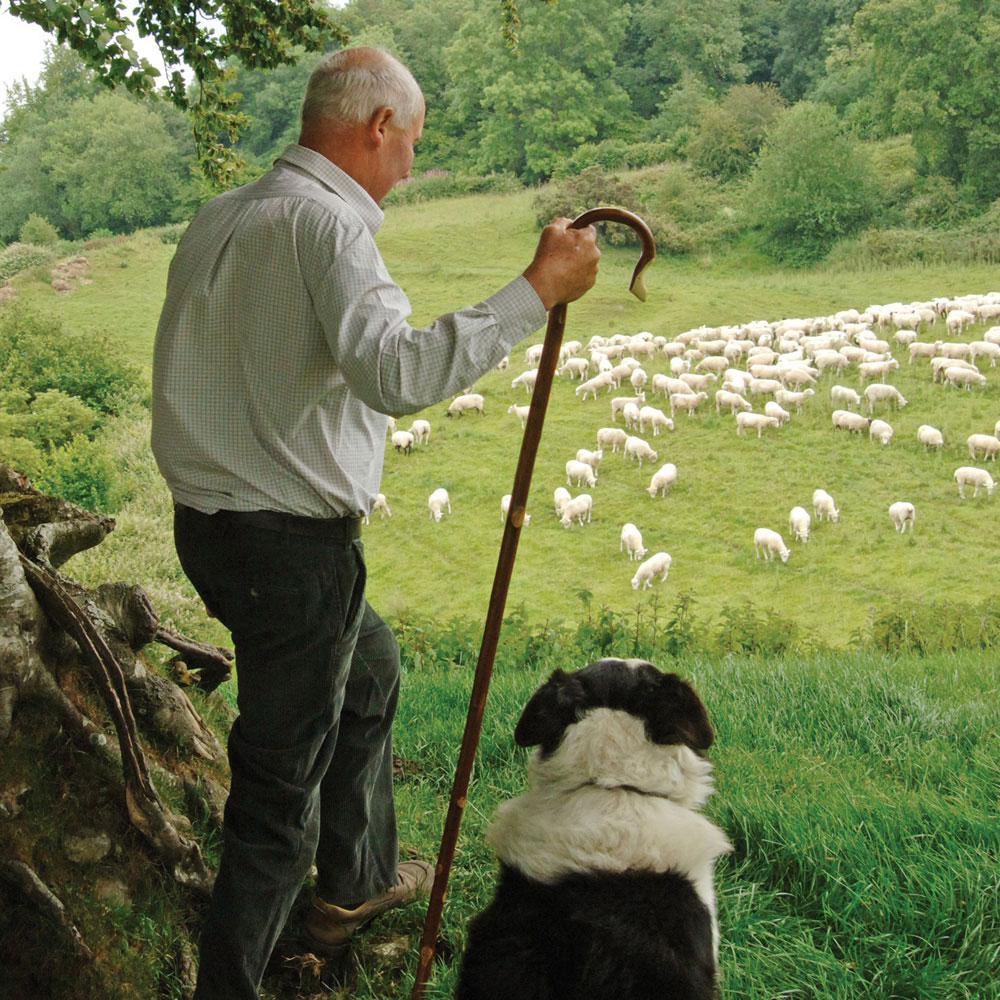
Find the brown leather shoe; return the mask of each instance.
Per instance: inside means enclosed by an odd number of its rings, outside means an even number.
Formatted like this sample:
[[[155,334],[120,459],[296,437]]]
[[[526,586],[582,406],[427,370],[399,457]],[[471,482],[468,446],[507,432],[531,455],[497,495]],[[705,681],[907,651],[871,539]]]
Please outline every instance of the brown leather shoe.
[[[379,914],[409,902],[418,896],[429,894],[434,880],[434,867],[426,862],[414,860],[400,862],[397,871],[397,884],[353,909],[345,909],[315,897],[303,924],[303,936],[306,943],[314,953],[338,958],[347,951],[354,933]]]

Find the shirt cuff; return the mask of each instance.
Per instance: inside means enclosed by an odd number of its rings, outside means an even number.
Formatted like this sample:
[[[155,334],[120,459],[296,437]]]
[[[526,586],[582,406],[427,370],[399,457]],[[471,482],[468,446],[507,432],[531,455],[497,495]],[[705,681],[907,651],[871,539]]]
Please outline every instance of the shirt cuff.
[[[547,320],[547,313],[538,295],[531,284],[523,275],[519,276],[483,301],[483,305],[494,315],[498,317],[501,328],[501,340],[505,345],[506,352],[522,339],[545,325]]]

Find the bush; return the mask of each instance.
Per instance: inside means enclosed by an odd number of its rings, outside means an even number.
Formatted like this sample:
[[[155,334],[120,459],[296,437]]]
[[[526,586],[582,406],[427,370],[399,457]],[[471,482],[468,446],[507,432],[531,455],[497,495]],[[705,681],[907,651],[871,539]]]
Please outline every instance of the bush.
[[[61,497],[92,511],[108,512],[113,509],[117,492],[117,474],[114,462],[100,442],[90,440],[86,435],[78,435],[65,445],[54,450],[44,468],[37,473],[35,486],[43,491]]]
[[[16,242],[7,246],[0,254],[0,281],[4,281],[25,270],[47,262],[51,259],[52,253],[47,247],[30,243]]]
[[[599,143],[583,145],[555,169],[553,177],[557,179],[575,176],[589,167],[599,167],[605,170],[628,169],[636,169],[663,163],[669,160],[672,152],[672,147],[670,143],[658,141],[636,142],[620,139],[610,139]]]
[[[59,241],[59,234],[56,228],[45,218],[35,213],[31,213],[21,227],[19,234],[20,241],[25,244],[33,244],[44,247],[55,247]]]
[[[545,227],[555,216],[573,218],[588,209],[597,206],[616,206],[642,215],[642,206],[638,193],[631,185],[608,173],[595,165],[581,171],[577,176],[546,186],[534,200],[533,205],[539,227]],[[607,223],[599,223],[596,229],[612,245],[638,245],[638,237],[631,228]]]
[[[187,223],[166,227],[159,231],[159,239],[161,243],[168,245],[177,244],[187,228]]]
[[[386,197],[383,203],[401,205],[443,198],[449,198],[484,193],[507,193],[522,190],[523,186],[514,175],[506,173],[482,175],[455,174],[442,170],[431,170],[420,177],[395,186]]]
[[[796,266],[810,264],[825,256],[836,241],[857,232],[873,218],[877,200],[875,175],[868,156],[858,140],[844,131],[833,109],[803,101],[783,112],[769,131],[746,193],[747,212],[752,224],[759,230],[761,246],[765,253],[782,262]]]

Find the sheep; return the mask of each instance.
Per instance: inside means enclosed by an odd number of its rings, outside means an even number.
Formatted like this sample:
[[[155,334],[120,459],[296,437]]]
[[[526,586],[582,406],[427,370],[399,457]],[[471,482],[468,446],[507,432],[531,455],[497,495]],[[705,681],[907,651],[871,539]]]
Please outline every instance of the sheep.
[[[571,498],[571,494],[565,487],[559,486],[554,491],[553,498],[556,516],[561,518],[565,503]]]
[[[576,454],[576,460],[590,465],[596,474],[601,460],[603,457],[603,451],[600,447],[595,451],[583,448],[579,448]]]
[[[808,539],[811,520],[810,516],[806,510],[800,506],[794,506],[790,512],[789,517],[789,530],[793,537],[801,542],[806,543]]]
[[[833,411],[831,417],[834,428],[847,430],[852,433],[861,431],[869,427],[870,419],[859,414],[854,413],[851,411],[838,409]]]
[[[781,381],[777,379],[767,379],[753,378],[749,384],[749,392],[755,395],[759,394],[766,395],[770,395],[785,388]]]
[[[893,336],[895,343],[899,346],[909,347],[909,345],[916,342],[918,335],[916,329],[897,329]],[[909,320],[913,317],[907,317]]]
[[[729,360],[726,356],[718,355],[711,355],[703,359],[695,366],[697,371],[707,371],[719,375],[729,364]]]
[[[932,358],[930,364],[933,380],[937,382],[939,378],[948,367],[963,368],[969,370],[978,371],[978,368],[970,361],[964,359],[942,356]]]
[[[638,459],[640,468],[645,457],[653,461],[657,461],[657,454],[645,440],[639,437],[629,435],[626,440],[624,447],[625,456],[630,460],[634,458]]]
[[[619,413],[624,413],[625,408],[630,404],[635,405],[637,412],[639,407],[644,404],[645,400],[644,394],[631,397],[614,397],[610,400],[611,412],[611,417],[614,422]]]
[[[639,560],[644,557],[647,549],[643,547],[641,533],[634,523],[628,522],[621,528],[620,539],[620,552],[626,551],[630,560]]]
[[[946,341],[939,344],[937,353],[941,357],[956,359],[968,359],[971,353],[971,344],[961,341]]]
[[[409,430],[414,436],[414,442],[418,444],[425,444],[429,443],[431,428],[429,421],[422,419],[417,419],[413,421]]]
[[[501,522],[506,522],[512,497],[511,493],[502,496],[500,503],[501,515]],[[525,527],[530,524],[531,518],[530,514],[524,513],[522,522]]]
[[[544,343],[536,343],[528,347],[525,352],[525,363],[530,364],[537,365],[541,358],[544,346]]]
[[[898,367],[898,362],[893,358],[867,362],[863,362],[858,365],[858,370],[860,378],[860,384],[864,386],[869,377],[884,382],[887,375],[890,370]]]
[[[498,363],[496,366],[496,369],[501,372],[505,372],[509,365],[509,356],[505,355]]]
[[[681,381],[687,383],[691,389],[697,392],[705,390],[711,382],[715,381],[717,376],[712,373],[697,374],[699,373],[682,373],[679,377]]]
[[[393,432],[391,438],[391,442],[394,448],[398,452],[400,451],[409,456],[414,443],[414,435],[409,431],[398,430]]]
[[[918,442],[924,445],[926,449],[933,447],[940,448],[944,446],[944,439],[941,431],[930,425],[923,424],[918,427],[917,432],[917,438]]]
[[[654,437],[658,435],[661,428],[671,431],[674,431],[674,422],[661,410],[652,406],[642,406],[639,412],[639,425],[641,433],[645,433],[647,424],[651,425]]]
[[[479,412],[482,417],[484,414],[484,400],[483,396],[477,393],[470,393],[460,395],[454,398],[447,409],[446,416],[450,417],[456,415],[460,418],[464,412],[468,410],[474,410]]]
[[[986,384],[987,378],[978,371],[956,367],[947,367],[944,372],[944,378],[948,385],[955,386],[960,384],[964,385],[966,390],[970,390],[973,383],[978,384]]]
[[[795,406],[797,414],[801,414],[803,405],[806,399],[814,394],[814,390],[808,387],[800,391],[781,390],[774,394],[774,401],[784,407],[791,406]]]
[[[781,426],[790,419],[790,413],[783,408],[777,401],[769,401],[765,404],[764,411],[765,415],[775,418],[778,422],[778,426]]]
[[[888,512],[896,531],[904,534],[908,525],[912,534],[915,519],[915,508],[912,503],[903,501],[897,501],[890,505]]]
[[[689,418],[703,400],[708,398],[707,393],[703,392],[698,392],[691,395],[674,393],[670,395],[669,399],[672,419],[676,414],[677,409],[687,410]]]
[[[815,383],[815,378],[808,369],[799,365],[792,366],[782,366],[782,371],[779,379],[786,389],[796,387],[801,388]]]
[[[642,390],[648,380],[648,374],[640,367],[632,371],[629,380],[634,389],[637,393]]]
[[[723,389],[718,389],[714,395],[717,413],[720,413],[723,406],[729,407],[731,414],[735,414],[737,409],[747,411],[752,410],[752,404],[741,395],[739,393]]]
[[[1000,344],[983,340],[981,341],[973,341],[970,345],[970,360],[975,364],[978,357],[987,357],[990,361],[990,367],[996,367],[998,358],[1000,360]]]
[[[640,420],[640,408],[636,403],[629,401],[621,410],[626,428],[631,430],[639,424]]]
[[[563,504],[560,522],[564,527],[568,529],[573,520],[577,520],[581,526],[592,521],[592,495],[583,493],[568,500]]]
[[[567,485],[572,485],[574,480],[578,486],[585,484],[589,487],[595,486],[597,479],[595,471],[590,465],[584,462],[571,459],[567,461],[565,467],[567,479]]]
[[[932,358],[937,354],[937,350],[940,345],[940,341],[932,343],[918,341],[908,345],[909,364],[913,364],[917,357],[925,357]]]
[[[679,357],[671,357],[669,364],[669,368],[672,375],[678,376],[689,371],[691,366],[689,360]]]
[[[871,441],[877,440],[883,445],[888,445],[893,435],[893,429],[885,420],[875,419],[869,424],[869,436]]]
[[[954,479],[958,485],[960,498],[965,498],[964,487],[969,484],[974,486],[974,498],[978,496],[979,488],[985,488],[988,496],[992,496],[994,489],[994,481],[986,470],[975,467],[959,467],[954,474]]]
[[[624,447],[626,441],[629,436],[625,430],[617,427],[603,427],[598,429],[597,434],[597,443],[600,450],[605,446],[610,445],[613,453],[617,451],[620,446]]]
[[[896,410],[907,405],[907,401],[894,386],[884,383],[875,383],[866,387],[864,391],[864,396],[867,402],[869,413],[873,413],[875,402],[890,402],[895,404]]]
[[[756,556],[759,559],[762,555],[766,561],[771,561],[777,554],[783,563],[787,563],[790,553],[779,533],[770,528],[760,527],[755,530],[753,538]]]
[[[595,400],[600,389],[606,388],[610,390],[613,381],[610,372],[606,371],[599,371],[598,374],[577,386],[575,390],[575,394],[580,396],[581,400],[585,400],[588,394],[592,394]]]
[[[670,487],[676,482],[677,476],[677,471],[676,466],[672,463],[665,463],[652,477],[647,490],[651,498],[655,498],[658,493],[665,496]]]
[[[967,440],[967,444],[969,448],[970,456],[973,460],[977,459],[979,451],[982,451],[984,459],[989,460],[995,460],[998,452],[1000,452],[1000,439],[993,435],[975,433],[969,436]]]
[[[742,435],[747,428],[756,429],[758,438],[762,437],[762,430],[767,426],[776,427],[780,426],[777,418],[771,415],[748,412],[741,412],[736,414],[736,430],[737,434]]]
[[[583,381],[590,368],[590,363],[587,358],[569,357],[564,362],[558,372],[561,374],[568,372],[571,379],[578,378]]]
[[[430,516],[435,522],[440,522],[442,518],[444,509],[447,508],[447,512],[451,515],[452,511],[449,494],[445,488],[436,488],[430,495],[428,499],[428,505]]]
[[[517,416],[521,423],[522,429],[525,428],[527,419],[530,411],[530,405],[523,405],[513,404],[508,407],[508,413]]]
[[[974,314],[963,309],[951,309],[946,316],[946,329],[950,335],[961,334],[967,326],[974,322],[976,318]]]
[[[839,508],[837,508],[831,495],[824,489],[818,488],[814,490],[812,499],[814,510],[814,514],[819,521],[825,518],[833,523],[837,523],[839,516]]]
[[[391,517],[391,513],[384,493],[377,493],[376,499],[371,509],[370,514],[374,514],[377,510],[383,520],[386,516]],[[370,523],[369,518],[369,514],[365,514],[362,522],[366,525]]]
[[[632,589],[638,590],[641,582],[642,589],[651,588],[654,579],[661,573],[660,582],[666,580],[672,560],[669,554],[661,551],[654,554],[641,563],[631,581]]]
[[[523,386],[529,395],[532,393],[538,376],[538,369],[534,368],[523,372],[512,380],[511,384],[512,388]]]

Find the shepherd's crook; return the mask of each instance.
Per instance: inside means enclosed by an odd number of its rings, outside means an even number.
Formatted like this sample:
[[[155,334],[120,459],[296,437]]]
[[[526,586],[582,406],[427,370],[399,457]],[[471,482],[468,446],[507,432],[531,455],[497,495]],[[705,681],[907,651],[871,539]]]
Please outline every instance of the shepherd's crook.
[[[560,352],[566,317],[566,303],[558,303],[550,311],[542,352],[518,462],[488,610],[452,792],[435,871],[435,878],[426,916],[416,977],[411,993],[411,1000],[422,999],[433,960],[445,895],[481,728],[505,604],[549,395]],[[611,221],[628,225],[638,233],[642,246],[641,256],[634,270],[629,288],[642,302],[647,298],[642,273],[655,256],[655,243],[647,225],[635,215],[622,209],[603,207],[586,211],[571,222],[571,228],[584,228],[596,222]]]

